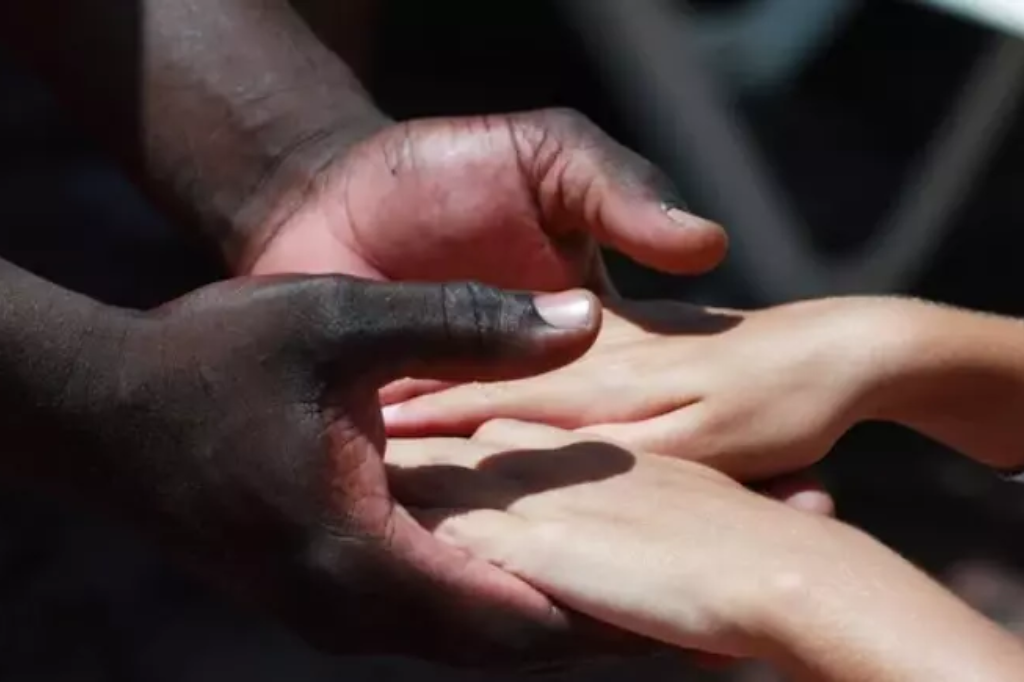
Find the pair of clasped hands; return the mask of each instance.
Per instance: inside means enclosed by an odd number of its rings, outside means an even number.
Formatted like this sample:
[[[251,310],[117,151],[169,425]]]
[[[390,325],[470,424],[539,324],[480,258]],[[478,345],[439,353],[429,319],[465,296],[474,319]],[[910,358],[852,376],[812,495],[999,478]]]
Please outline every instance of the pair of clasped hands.
[[[902,331],[911,318],[940,314],[924,304],[864,299],[807,302],[756,312],[711,310],[669,302],[628,302],[614,296],[599,257],[599,243],[665,272],[698,273],[719,263],[727,246],[722,228],[681,211],[655,169],[574,114],[545,112],[488,118],[424,121],[386,127],[318,166],[316,179],[272,205],[250,241],[226,250],[238,275],[147,314],[115,312],[49,293],[62,324],[42,331],[89,340],[71,373],[32,364],[33,404],[54,406],[60,425],[26,430],[66,455],[32,460],[121,508],[225,588],[266,607],[312,641],[337,652],[410,654],[459,663],[533,665],[585,655],[648,650],[650,642],[727,658],[764,658],[809,680],[991,680],[1021,657],[1016,645],[877,542],[831,518],[831,499],[807,480],[778,478],[813,465],[854,422],[871,418],[899,419],[915,397],[892,389],[913,351]]]
[[[133,2],[0,2],[0,40],[34,68],[162,206],[221,250],[231,277],[151,311],[122,310],[70,293],[0,259],[0,468],[103,504],[230,593],[275,615],[314,643],[334,652],[407,654],[463,664],[528,665],[666,646],[729,658],[763,657],[798,676],[832,682],[1020,680],[1024,666],[1018,645],[875,541],[833,519],[828,495],[797,475],[824,455],[846,429],[865,418],[902,422],[1001,470],[1020,468],[1018,416],[1024,412],[1024,329],[1019,324],[908,301],[861,299],[808,302],[751,313],[619,300],[607,280],[600,245],[666,273],[695,275],[717,266],[727,250],[723,229],[685,212],[658,171],[576,114],[563,110],[395,123],[377,110],[350,71],[283,0],[149,0]]]
[[[528,664],[577,653],[604,654],[645,649],[648,641],[708,654],[706,661],[764,657],[801,678],[831,680],[950,680],[1021,659],[1015,645],[876,541],[832,518],[832,500],[801,472],[824,456],[844,432],[861,420],[902,418],[890,390],[904,379],[894,367],[917,350],[903,332],[909,313],[927,317],[930,307],[900,301],[863,299],[813,301],[753,312],[708,309],[672,302],[630,302],[615,296],[600,261],[599,242],[667,273],[697,273],[715,266],[726,252],[722,228],[681,211],[658,171],[575,115],[556,112],[446,128],[444,124],[416,124],[402,130],[402,157],[409,173],[341,174],[326,184],[315,210],[299,215],[263,250],[253,269],[271,272],[300,253],[316,271],[342,262],[358,276],[391,280],[474,278],[499,286],[545,292],[587,286],[604,300],[578,291],[537,297],[530,315],[483,289],[450,286],[445,337],[408,350],[412,377],[383,384],[381,423],[365,394],[360,420],[331,431],[338,501],[393,570],[365,577],[369,584],[360,626],[390,632],[385,648],[472,662]],[[326,192],[344,186],[350,241],[317,242],[338,206]],[[463,313],[483,299],[506,311],[467,325]],[[959,658],[955,647],[939,654],[945,639],[973,642],[980,631],[975,654]],[[318,565],[339,561],[345,550],[327,545]],[[908,641],[900,654],[889,639],[901,631]],[[397,604],[400,625],[380,601]]]

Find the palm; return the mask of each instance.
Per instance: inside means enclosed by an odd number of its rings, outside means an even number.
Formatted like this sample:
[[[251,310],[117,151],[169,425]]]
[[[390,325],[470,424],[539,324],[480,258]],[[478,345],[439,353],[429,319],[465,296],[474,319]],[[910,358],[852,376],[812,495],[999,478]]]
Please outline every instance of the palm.
[[[509,126],[488,127],[477,119],[461,125],[423,123],[403,129],[393,129],[373,144],[362,148],[341,171],[338,208],[347,207],[346,219],[333,223],[338,233],[351,235],[352,247],[387,278],[424,280],[479,278],[485,272],[493,285],[547,290],[564,289],[585,282],[595,273],[597,250],[592,238],[564,223],[572,217],[537,194],[526,167],[533,152],[521,150]],[[407,258],[409,250],[415,251],[416,258]]]
[[[559,112],[541,114],[418,121],[388,128],[362,143],[325,170],[313,195],[280,230],[257,262],[256,272],[341,271],[360,276],[391,280],[423,280],[478,279],[494,285],[532,290],[559,290],[581,285],[602,286],[604,282],[597,241],[621,248],[647,263],[674,271],[694,271],[713,266],[721,256],[724,239],[718,227],[692,217],[689,231],[667,219],[661,203],[664,182],[652,166],[604,137],[585,120]]]

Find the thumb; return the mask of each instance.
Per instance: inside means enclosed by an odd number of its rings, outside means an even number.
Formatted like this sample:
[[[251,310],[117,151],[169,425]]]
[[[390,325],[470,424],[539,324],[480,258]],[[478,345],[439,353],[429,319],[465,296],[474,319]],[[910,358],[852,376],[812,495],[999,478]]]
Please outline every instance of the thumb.
[[[344,369],[372,372],[383,381],[406,376],[424,376],[452,381],[499,380],[528,376],[562,366],[583,354],[593,343],[600,327],[601,305],[593,294],[580,290],[538,295],[510,292],[472,282],[437,284],[401,283],[380,283],[333,277],[340,286],[332,304],[325,339],[335,362]]]
[[[523,166],[532,170],[532,180],[545,211],[550,233],[557,233],[569,229],[590,234],[602,244],[615,249],[643,264],[661,271],[676,274],[692,274],[709,270],[721,263],[727,249],[727,235],[719,225],[688,213],[668,177],[650,162],[616,142],[583,116],[575,112],[557,110],[523,114],[515,118],[516,124],[513,128],[521,139],[518,149],[532,157]]]

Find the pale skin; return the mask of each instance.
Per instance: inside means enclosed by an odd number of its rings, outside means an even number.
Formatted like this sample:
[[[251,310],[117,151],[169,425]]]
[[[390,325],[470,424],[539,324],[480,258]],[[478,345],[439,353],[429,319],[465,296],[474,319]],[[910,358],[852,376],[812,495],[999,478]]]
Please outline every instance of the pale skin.
[[[391,441],[387,455],[393,492],[443,541],[492,562],[580,612],[674,646],[730,656],[763,658],[797,679],[824,682],[950,682],[1020,680],[1024,674],[1024,652],[1014,638],[980,616],[890,550],[855,529],[827,517],[809,514],[752,492],[713,469],[684,460],[635,452],[553,427],[504,420],[487,424],[471,439],[446,438]]]
[[[867,420],[892,421],[916,430],[998,470],[1012,472],[1024,468],[1024,448],[1020,436],[1020,415],[1024,413],[1024,325],[1016,320],[899,298],[836,298],[797,303],[759,311],[716,311],[670,302],[613,304],[594,349],[575,364],[536,378],[494,385],[470,384],[456,386],[426,382],[398,382],[382,392],[389,433],[396,436],[465,435],[489,419],[506,417],[540,422],[597,435],[633,447],[702,462],[743,480],[756,480],[806,468],[821,459],[850,427]]]

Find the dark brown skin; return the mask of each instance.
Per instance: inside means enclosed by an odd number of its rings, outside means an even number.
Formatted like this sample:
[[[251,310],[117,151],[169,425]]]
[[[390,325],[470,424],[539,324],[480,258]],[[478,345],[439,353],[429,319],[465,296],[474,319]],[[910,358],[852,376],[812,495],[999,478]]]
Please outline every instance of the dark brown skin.
[[[473,279],[523,290],[553,290],[582,285],[608,287],[596,245],[610,245],[645,263],[670,272],[699,272],[713,267],[724,256],[725,236],[718,226],[670,209],[678,203],[660,173],[576,114],[561,111],[394,124],[373,105],[347,67],[313,35],[284,0],[37,0],[0,3],[0,39],[52,84],[70,111],[118,155],[149,194],[220,251],[234,274],[332,273],[390,281]],[[478,659],[533,653],[540,659],[559,644],[563,621],[537,631],[550,636],[536,639],[519,624],[480,625],[494,599],[451,601],[451,593],[480,595],[475,586],[425,582],[424,561],[435,574],[455,575],[461,567],[424,551],[414,557],[412,535],[397,534],[406,549],[386,554],[388,571],[365,551],[365,543],[320,564],[318,579],[293,581],[303,599],[281,598],[286,606],[309,601],[323,614],[332,645],[351,650],[410,650],[441,659],[447,641],[459,642],[459,653]],[[221,306],[215,296],[204,314],[206,332],[194,352],[223,351],[233,329],[247,329],[246,339],[271,335],[270,314],[246,321],[264,307],[263,289],[246,285]],[[159,445],[163,464],[133,469],[131,488],[157,505],[168,481],[195,480],[165,463],[207,456],[209,444],[182,437]],[[372,387],[403,372],[395,357],[367,348],[352,367],[381,370],[366,386],[342,382],[344,396],[359,395],[352,412],[369,434],[377,423]],[[217,529],[210,547],[245,545],[250,534],[241,508],[195,502],[204,512],[202,524],[178,526],[181,539],[195,540],[190,531]],[[221,377],[230,366],[231,381],[269,393],[255,343],[210,359],[210,371]],[[117,418],[136,425],[133,441],[116,447],[149,449],[149,440],[188,432],[158,410]],[[210,415],[231,405],[233,420],[263,426],[267,404],[247,404],[226,392],[209,401]],[[247,454],[257,471],[275,471],[282,449],[295,443],[266,438]],[[249,487],[250,467],[216,469],[218,486]],[[287,584],[290,565],[257,571],[277,587]],[[378,461],[363,455],[382,445],[364,433],[355,461]],[[204,392],[194,384],[180,405],[204,404]],[[370,508],[372,538],[383,532],[379,504]],[[365,307],[347,312],[374,324],[380,309]],[[329,486],[331,470],[319,469],[325,480],[302,479],[305,485]],[[178,389],[171,378],[161,378],[154,395]],[[203,492],[181,483],[181,494]]]
[[[664,176],[648,162],[617,144],[578,113],[555,111],[395,124],[375,107],[345,64],[323,46],[283,0],[79,0],[41,0],[0,6],[0,34],[29,64],[48,77],[66,101],[122,157],[151,194],[200,229],[219,248],[235,273],[331,272],[393,280],[469,278],[520,289],[553,290],[582,285],[606,286],[596,244],[611,246],[648,265],[673,273],[697,273],[714,267],[724,255],[727,239],[719,226],[672,209],[680,203]]]
[[[597,244],[614,247],[649,265],[671,272],[695,272],[716,264],[724,252],[724,236],[718,226],[680,212],[668,213],[674,201],[670,184],[654,166],[609,139],[587,119],[571,111],[553,110],[520,114],[415,121],[386,128],[342,154],[328,159],[306,191],[283,199],[258,228],[236,267],[254,272],[348,272],[374,279],[443,281],[448,278],[483,278],[492,285],[552,291],[585,284],[599,290],[607,286]]]
[[[559,330],[544,323],[529,297],[471,284],[431,285],[375,284],[339,277],[249,279],[213,285],[151,313],[139,314],[105,307],[55,287],[9,265],[0,266],[0,432],[12,453],[3,461],[7,475],[22,475],[106,506],[142,527],[189,563],[242,598],[270,609],[315,643],[335,652],[397,652],[469,663],[527,662],[558,655],[570,632],[564,616],[536,591],[493,567],[439,544],[391,500],[382,463],[384,440],[376,396],[377,386],[405,372],[486,378],[541,370],[577,357],[593,339],[600,315],[577,329]]]

